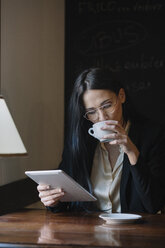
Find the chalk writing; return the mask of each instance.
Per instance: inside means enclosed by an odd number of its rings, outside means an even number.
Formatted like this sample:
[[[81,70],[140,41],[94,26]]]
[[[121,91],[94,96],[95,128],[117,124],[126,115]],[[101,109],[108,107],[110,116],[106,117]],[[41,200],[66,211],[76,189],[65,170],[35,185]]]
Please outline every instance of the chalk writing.
[[[165,34],[164,30],[165,18],[165,0],[76,0],[68,1],[66,7],[66,41],[68,37],[66,63],[66,88],[70,89],[74,78],[83,70],[90,67],[102,67],[112,71],[123,84],[132,97],[135,107],[140,108],[142,112],[148,116],[153,117],[153,113],[149,109],[159,109],[158,119],[165,120],[164,109],[164,105],[160,103],[164,96],[163,90],[165,79]],[[140,97],[140,101],[136,101]]]
[[[136,2],[132,9],[133,11],[138,12],[143,12],[150,13],[148,12],[157,13],[162,10],[164,6],[162,5],[165,3],[157,3],[156,1],[152,1],[148,0],[147,2],[139,1]]]
[[[113,21],[100,24],[102,25],[97,25],[90,27],[82,32],[81,34],[78,34],[77,39],[75,37],[75,49],[80,53],[85,56],[93,56],[98,55],[105,54],[118,51],[119,50],[125,49],[131,46],[135,46],[146,38],[147,34],[146,28],[139,23],[138,23],[131,21],[126,21],[116,20],[118,21]]]
[[[103,67],[110,70],[114,72],[119,72],[135,70],[139,70],[158,69],[163,69],[165,65],[165,62],[163,58],[159,58],[152,55],[146,56],[143,54],[141,54],[140,57],[135,60],[129,60],[121,61],[121,59],[114,60],[112,63],[105,61],[104,58],[97,58],[95,64],[99,67]]]
[[[148,90],[151,86],[151,82],[147,80],[148,81],[141,81],[143,80],[137,81],[132,80],[131,82],[127,82],[124,84],[127,91],[135,93],[135,92],[144,91]]]
[[[139,0],[135,1],[129,1],[129,3],[123,1],[123,5],[120,1],[116,0],[112,0],[94,1],[87,1],[83,0],[77,2],[78,6],[77,7],[78,10],[77,11],[79,15],[86,13],[94,14],[107,13],[107,14],[110,13],[134,13],[132,12],[139,13],[149,13],[153,14],[154,13],[158,13],[163,9],[164,5],[164,3],[160,1],[158,4],[158,2],[153,0],[143,1]]]

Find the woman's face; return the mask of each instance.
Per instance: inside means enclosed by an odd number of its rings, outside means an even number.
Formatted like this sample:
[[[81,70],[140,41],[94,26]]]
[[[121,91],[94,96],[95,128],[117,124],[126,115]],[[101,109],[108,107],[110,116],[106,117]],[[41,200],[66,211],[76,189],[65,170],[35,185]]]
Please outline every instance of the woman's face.
[[[84,93],[83,97],[84,107],[85,107],[88,119],[94,123],[107,120],[114,120],[119,121],[122,125],[123,121],[122,105],[125,101],[125,93],[124,89],[121,88],[118,95],[117,95],[113,92],[109,90],[88,90]]]

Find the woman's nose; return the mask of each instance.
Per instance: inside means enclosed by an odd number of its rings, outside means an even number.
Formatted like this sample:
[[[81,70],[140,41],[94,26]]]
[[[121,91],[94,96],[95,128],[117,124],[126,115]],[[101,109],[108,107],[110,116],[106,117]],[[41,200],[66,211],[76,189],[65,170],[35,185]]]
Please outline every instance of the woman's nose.
[[[108,120],[108,116],[107,115],[103,110],[99,109],[98,108],[99,121],[103,121]]]

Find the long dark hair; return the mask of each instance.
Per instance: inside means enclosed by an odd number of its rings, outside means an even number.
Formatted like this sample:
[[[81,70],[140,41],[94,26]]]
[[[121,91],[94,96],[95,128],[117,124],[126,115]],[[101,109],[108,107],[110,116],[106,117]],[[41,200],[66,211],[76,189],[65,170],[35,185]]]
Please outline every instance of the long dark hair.
[[[73,90],[70,101],[68,118],[69,128],[68,141],[69,139],[69,148],[72,159],[72,165],[76,172],[77,175],[78,171],[87,170],[86,166],[90,163],[89,158],[89,152],[91,152],[93,145],[96,141],[88,134],[88,130],[91,125],[91,123],[83,117],[85,112],[85,108],[83,102],[83,95],[87,90],[94,89],[102,89],[109,90],[113,92],[118,96],[119,91],[123,86],[114,76],[110,71],[104,69],[98,68],[89,68],[91,69],[84,70],[77,78],[75,82]],[[125,122],[130,118],[130,112],[128,106],[128,100],[123,104],[123,116]],[[79,161],[83,159],[83,161]],[[78,167],[81,166],[81,168]]]

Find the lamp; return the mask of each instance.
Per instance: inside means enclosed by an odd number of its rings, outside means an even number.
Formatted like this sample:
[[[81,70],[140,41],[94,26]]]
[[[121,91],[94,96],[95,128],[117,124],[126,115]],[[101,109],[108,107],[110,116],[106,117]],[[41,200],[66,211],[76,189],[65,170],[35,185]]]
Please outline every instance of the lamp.
[[[26,155],[27,153],[26,149],[17,130],[17,129],[11,115],[4,99],[0,94],[0,156],[11,156]]]

